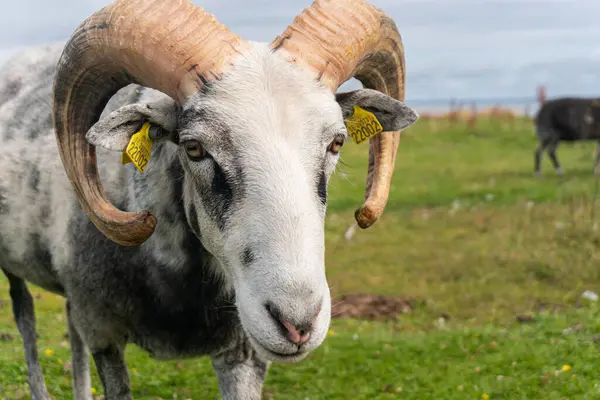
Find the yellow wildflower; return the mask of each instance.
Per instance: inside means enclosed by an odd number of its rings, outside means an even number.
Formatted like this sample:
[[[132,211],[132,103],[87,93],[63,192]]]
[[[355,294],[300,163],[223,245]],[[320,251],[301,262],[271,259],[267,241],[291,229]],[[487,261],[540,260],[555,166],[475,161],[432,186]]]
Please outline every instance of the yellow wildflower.
[[[566,372],[570,370],[571,368],[571,366],[567,364],[566,364],[562,366],[561,370],[564,372]]]
[[[336,332],[332,329],[329,329],[328,334],[330,336],[334,335],[335,333]]]
[[[91,393],[94,395],[96,395],[97,391],[93,386],[91,389]]]
[[[44,352],[45,355],[49,357],[52,357],[50,356],[54,355],[54,351],[51,349],[45,349]]]
[[[489,395],[485,393],[483,393],[481,397],[483,400],[489,400]]]

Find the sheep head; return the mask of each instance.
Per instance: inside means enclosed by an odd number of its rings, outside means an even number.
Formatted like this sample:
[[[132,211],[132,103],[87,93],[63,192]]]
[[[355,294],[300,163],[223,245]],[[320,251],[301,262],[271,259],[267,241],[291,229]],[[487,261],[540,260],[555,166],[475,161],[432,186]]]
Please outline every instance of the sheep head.
[[[120,0],[89,17],[73,34],[59,62],[54,91],[54,120],[59,149],[68,176],[84,211],[106,237],[124,246],[143,245],[160,225],[150,210],[154,205],[141,200],[137,203],[147,211],[123,212],[108,200],[98,177],[95,146],[121,151],[144,120],[164,132],[156,138],[175,151],[183,172],[183,203],[189,227],[218,262],[235,290],[241,323],[253,344],[266,358],[283,361],[296,361],[323,341],[330,319],[330,297],[324,270],[324,218],[327,200],[327,183],[337,164],[341,147],[348,136],[345,121],[357,105],[374,114],[385,132],[371,138],[366,200],[355,216],[362,228],[372,225],[382,212],[387,199],[401,129],[416,121],[416,113],[404,104],[404,55],[399,33],[389,17],[362,0],[318,0],[269,45],[246,42],[218,23],[213,16],[185,0]],[[159,101],[124,106],[98,122],[106,103],[117,91],[132,82],[163,93]],[[355,75],[368,88],[345,93],[336,93],[338,86]]]

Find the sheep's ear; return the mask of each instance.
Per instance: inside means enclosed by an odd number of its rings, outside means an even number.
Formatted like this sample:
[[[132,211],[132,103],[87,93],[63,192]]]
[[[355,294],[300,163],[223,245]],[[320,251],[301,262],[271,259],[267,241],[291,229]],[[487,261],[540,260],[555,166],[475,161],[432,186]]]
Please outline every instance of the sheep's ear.
[[[418,118],[418,113],[402,102],[375,90],[369,89],[361,89],[353,91],[336,93],[336,99],[342,110],[344,120],[353,114],[355,105],[360,107],[374,114],[382,126],[385,131],[398,131],[403,129],[414,123]]]
[[[102,147],[109,150],[121,152],[125,150],[132,136],[141,129],[144,122],[149,122],[153,127],[152,132],[154,140],[161,140],[170,139],[177,126],[179,108],[175,102],[167,96],[151,103],[139,103],[127,105],[119,108],[100,120],[90,128],[86,135],[86,139],[90,144]]]

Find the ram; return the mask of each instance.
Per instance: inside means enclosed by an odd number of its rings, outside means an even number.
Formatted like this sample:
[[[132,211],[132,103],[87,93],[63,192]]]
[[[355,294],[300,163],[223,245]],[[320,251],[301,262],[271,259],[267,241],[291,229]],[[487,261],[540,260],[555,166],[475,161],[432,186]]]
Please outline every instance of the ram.
[[[557,98],[543,103],[535,118],[535,130],[540,143],[535,152],[535,172],[538,177],[541,173],[541,160],[542,154],[546,149],[557,174],[562,174],[563,170],[556,155],[556,149],[561,141],[571,142],[578,141],[599,141],[594,166],[594,173],[600,173],[600,99],[584,98]]]
[[[271,43],[246,42],[217,22],[214,17],[185,0],[120,0],[86,18],[67,43],[27,51],[6,64],[0,79],[0,264],[9,280],[16,321],[23,337],[33,399],[49,399],[37,353],[33,303],[25,282],[30,282],[65,297],[73,361],[74,396],[78,399],[91,399],[88,351],[92,354],[108,400],[132,398],[124,355],[125,345],[135,343],[158,359],[210,356],[224,399],[259,399],[269,362],[297,362],[321,344],[329,327],[331,302],[324,266],[324,224],[328,183],[348,134],[345,122],[357,110],[375,115],[384,131],[370,139],[366,200],[354,215],[362,228],[370,226],[381,215],[387,200],[401,130],[415,121],[418,115],[404,104],[405,65],[401,38],[392,19],[363,0],[317,0]],[[131,142],[151,147],[150,157],[142,173],[122,155]],[[340,85],[354,75],[367,88],[338,94]]]

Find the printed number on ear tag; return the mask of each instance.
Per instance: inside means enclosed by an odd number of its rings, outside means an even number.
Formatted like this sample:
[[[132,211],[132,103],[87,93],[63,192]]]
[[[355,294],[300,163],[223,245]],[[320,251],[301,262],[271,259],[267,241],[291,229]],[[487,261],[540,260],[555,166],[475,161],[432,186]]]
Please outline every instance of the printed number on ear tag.
[[[149,162],[153,143],[152,139],[149,136],[150,123],[146,122],[139,131],[133,135],[125,151],[122,155],[122,164],[126,164],[132,162],[140,172],[144,172]]]
[[[348,133],[356,144],[360,144],[380,133],[383,132],[383,128],[373,113],[369,112],[362,108],[355,105],[353,114],[345,120]]]

